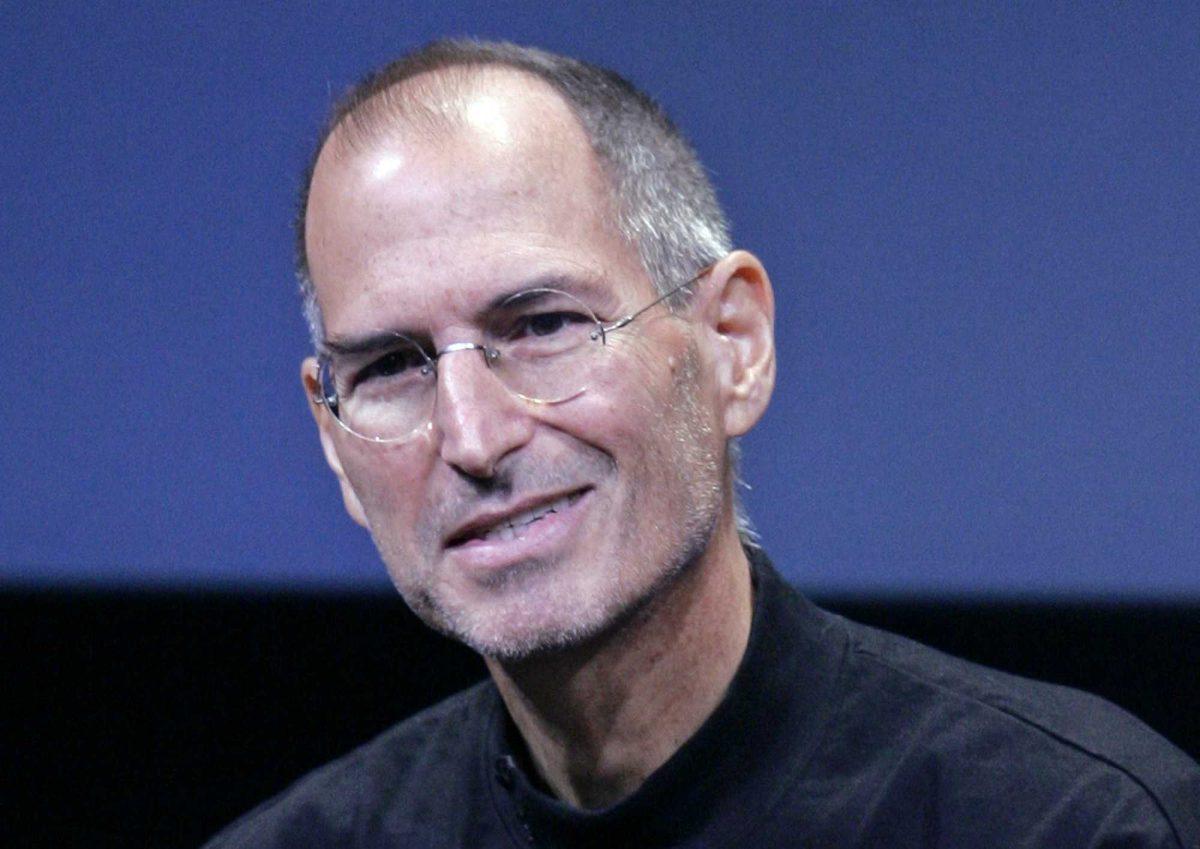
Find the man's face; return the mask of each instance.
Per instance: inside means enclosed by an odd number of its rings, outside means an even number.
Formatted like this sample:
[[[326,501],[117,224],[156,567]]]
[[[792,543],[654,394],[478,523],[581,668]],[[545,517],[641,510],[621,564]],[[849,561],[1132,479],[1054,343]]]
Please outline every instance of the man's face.
[[[341,478],[349,512],[369,528],[396,587],[423,620],[489,656],[513,658],[578,642],[600,632],[651,596],[677,571],[703,553],[724,502],[724,440],[702,334],[686,319],[657,306],[628,328],[612,333],[583,394],[560,404],[535,406],[508,392],[475,351],[454,352],[438,362],[436,407],[430,425],[400,444],[373,444],[340,430],[323,409],[317,413],[328,458]],[[468,95],[461,127],[432,137],[396,132],[350,145],[337,133],[320,156],[310,193],[306,237],[310,265],[330,342],[343,341],[390,329],[421,335],[439,350],[454,342],[480,342],[480,319],[497,298],[550,281],[582,293],[601,320],[612,321],[656,297],[634,249],[616,233],[605,179],[571,113],[547,88],[520,75],[502,74],[482,92]]]

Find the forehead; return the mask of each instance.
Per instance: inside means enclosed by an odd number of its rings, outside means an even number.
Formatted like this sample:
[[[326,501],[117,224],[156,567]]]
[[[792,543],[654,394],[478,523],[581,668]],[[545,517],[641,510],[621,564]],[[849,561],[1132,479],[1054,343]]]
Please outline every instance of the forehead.
[[[369,134],[335,131],[319,158],[312,181],[306,223],[308,261],[329,336],[385,328],[397,322],[454,322],[469,310],[524,281],[556,277],[614,281],[613,285],[650,289],[634,248],[619,235],[609,183],[583,132],[566,104],[544,82],[506,71],[444,104],[447,114],[434,128],[403,122]]]

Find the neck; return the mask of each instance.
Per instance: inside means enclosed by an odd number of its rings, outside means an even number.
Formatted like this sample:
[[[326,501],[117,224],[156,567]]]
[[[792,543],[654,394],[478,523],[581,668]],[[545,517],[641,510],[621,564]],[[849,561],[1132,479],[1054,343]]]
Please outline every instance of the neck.
[[[747,646],[752,610],[750,568],[731,521],[722,523],[703,556],[685,569],[630,620],[586,646],[512,664],[486,661],[511,717],[526,742],[534,767],[553,792],[566,802],[582,808],[604,808],[632,794],[652,772],[665,763],[711,714],[725,693]]]

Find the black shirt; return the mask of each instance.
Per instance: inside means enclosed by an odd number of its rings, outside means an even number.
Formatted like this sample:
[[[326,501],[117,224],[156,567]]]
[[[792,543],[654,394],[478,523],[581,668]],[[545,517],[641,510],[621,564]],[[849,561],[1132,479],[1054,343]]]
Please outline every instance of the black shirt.
[[[1021,679],[959,660],[894,635],[847,621],[817,608],[784,583],[760,552],[750,551],[757,592],[748,650],[722,703],[694,736],[632,795],[606,810],[581,811],[554,799],[530,774],[521,741],[493,684],[486,681],[400,724],[365,746],[313,773],[236,823],[208,844],[211,849],[230,847],[580,847],[814,847],[969,847],[1178,847],[1200,849],[1200,767],[1116,706],[1075,690]]]

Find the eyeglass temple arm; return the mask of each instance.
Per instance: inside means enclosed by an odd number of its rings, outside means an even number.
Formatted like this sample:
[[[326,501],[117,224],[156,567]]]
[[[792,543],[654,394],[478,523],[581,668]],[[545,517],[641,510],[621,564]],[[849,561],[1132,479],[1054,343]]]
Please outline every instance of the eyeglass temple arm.
[[[712,270],[716,263],[707,265],[691,278],[668,291],[650,303],[633,313],[621,318],[609,325],[603,325],[603,331],[610,332],[625,327],[643,313],[656,306],[675,294],[697,282]]]

